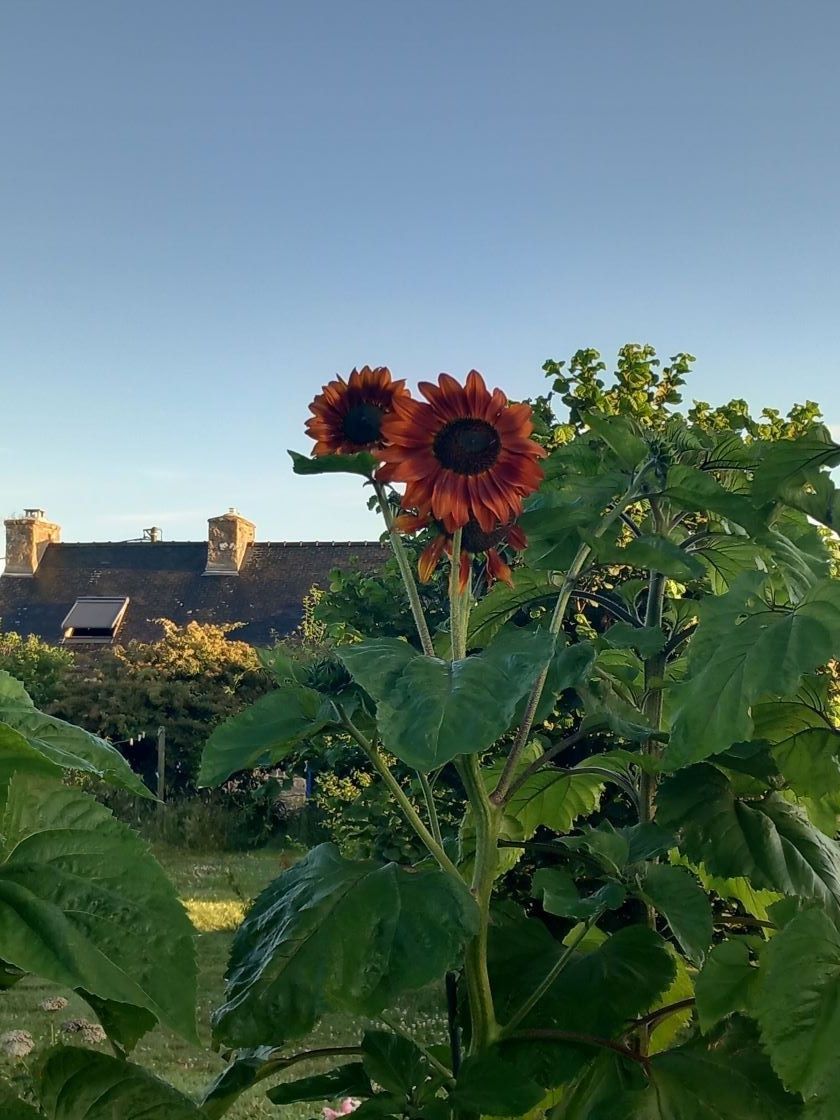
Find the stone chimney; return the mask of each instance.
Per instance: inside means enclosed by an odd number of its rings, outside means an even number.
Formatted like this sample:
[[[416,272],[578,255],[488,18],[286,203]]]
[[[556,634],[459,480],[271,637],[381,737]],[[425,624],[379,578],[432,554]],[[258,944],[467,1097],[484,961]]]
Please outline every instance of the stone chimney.
[[[23,517],[5,520],[6,538],[6,554],[4,575],[8,576],[30,578],[34,576],[48,544],[60,541],[61,530],[59,525],[45,520],[43,509],[25,509]]]
[[[205,575],[238,575],[248,545],[254,542],[256,525],[241,516],[232,506],[226,514],[208,520],[208,545]]]

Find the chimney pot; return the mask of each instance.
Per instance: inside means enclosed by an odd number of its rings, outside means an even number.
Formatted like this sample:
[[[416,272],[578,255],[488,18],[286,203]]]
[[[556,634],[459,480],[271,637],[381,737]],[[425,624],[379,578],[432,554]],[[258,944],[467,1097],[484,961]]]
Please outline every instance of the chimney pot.
[[[36,508],[25,508],[23,518],[10,518],[5,521],[6,537],[6,559],[4,575],[8,576],[29,578],[34,577],[47,546],[60,541],[61,531],[60,526],[44,520],[44,510]]]
[[[229,507],[229,513],[208,520],[208,545],[205,575],[235,575],[239,573],[247,548],[255,540],[255,525],[240,515],[234,507]]]

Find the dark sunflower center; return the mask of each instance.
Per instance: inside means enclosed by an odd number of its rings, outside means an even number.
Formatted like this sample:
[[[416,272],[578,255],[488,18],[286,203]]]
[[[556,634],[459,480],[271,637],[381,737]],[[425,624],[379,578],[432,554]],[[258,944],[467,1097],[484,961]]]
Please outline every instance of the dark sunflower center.
[[[495,547],[504,540],[507,526],[502,526],[490,532],[484,532],[475,520],[470,520],[462,529],[462,547],[471,554],[479,553]]]
[[[496,461],[501,450],[501,439],[495,428],[487,421],[471,418],[452,420],[444,426],[435,438],[433,446],[434,455],[443,467],[461,475],[476,475],[489,469]]]
[[[369,402],[362,402],[351,407],[343,418],[342,425],[343,433],[350,442],[361,445],[377,442],[380,436],[382,418],[385,410],[376,404]]]

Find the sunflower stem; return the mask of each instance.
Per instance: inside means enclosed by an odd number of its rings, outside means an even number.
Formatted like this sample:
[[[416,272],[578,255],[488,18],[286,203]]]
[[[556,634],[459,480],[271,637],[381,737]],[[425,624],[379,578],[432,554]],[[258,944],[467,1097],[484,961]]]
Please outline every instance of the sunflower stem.
[[[547,677],[550,663],[549,659],[533,687],[521,722],[498,783],[490,798],[495,805],[503,805],[508,798],[515,776],[520,757],[528,741]],[[548,631],[554,638],[560,633],[566,610],[577,580],[593,550],[588,544],[581,544],[563,580]],[[606,514],[592,536],[601,538],[615,522],[621,518],[626,508],[639,498],[643,490],[643,479],[655,462],[651,458],[640,468],[627,491],[611,510]]]
[[[451,549],[451,561],[449,579],[451,655],[452,661],[460,660],[465,656],[466,646],[466,634],[464,628],[464,616],[462,600],[466,596],[466,592],[461,592],[459,588],[461,547],[463,530],[460,526],[453,533]]]
[[[395,520],[385,487],[379,481],[373,480],[373,485],[383,516],[390,541],[406,591],[411,612],[424,654],[431,657],[436,656],[409,558],[401,537],[395,525]]]
[[[496,1018],[487,963],[490,905],[498,864],[498,839],[502,816],[501,811],[491,803],[482,779],[477,755],[471,755],[461,759],[456,765],[463,782],[475,823],[476,847],[471,892],[479,908],[479,931],[468,943],[465,950],[464,971],[470,1012],[471,1030],[470,1053],[477,1053],[487,1048],[497,1036],[499,1029]]]
[[[431,783],[429,782],[428,775],[418,770],[416,772],[422,790],[430,825],[431,831],[437,843],[442,847],[443,841]]]
[[[339,706],[340,724],[361,748],[396,800],[418,837],[443,870],[461,880],[463,878],[455,865],[447,855],[443,847],[425,825],[416,809],[387,765],[376,747],[354,724],[344,711]]]

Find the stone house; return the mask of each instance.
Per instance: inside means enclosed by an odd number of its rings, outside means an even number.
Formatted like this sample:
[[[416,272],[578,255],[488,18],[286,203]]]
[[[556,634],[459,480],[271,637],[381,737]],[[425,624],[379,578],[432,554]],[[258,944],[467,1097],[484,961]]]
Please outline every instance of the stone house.
[[[42,509],[25,509],[23,516],[6,519],[5,567],[0,577],[0,629],[38,637],[50,643],[92,647],[135,640],[154,641],[162,635],[155,619],[164,617],[176,623],[243,623],[234,636],[255,646],[265,646],[295,630],[303,616],[303,599],[314,585],[327,587],[331,570],[357,564],[370,571],[387,559],[388,548],[379,542],[258,542],[254,525],[234,509],[209,519],[207,542],[165,542],[159,529],[144,530],[143,539],[113,543],[63,543],[60,526],[46,519]]]

